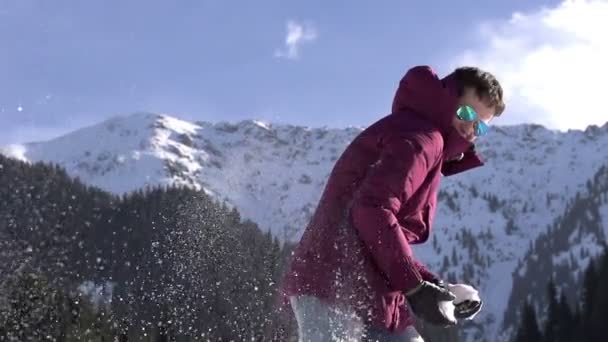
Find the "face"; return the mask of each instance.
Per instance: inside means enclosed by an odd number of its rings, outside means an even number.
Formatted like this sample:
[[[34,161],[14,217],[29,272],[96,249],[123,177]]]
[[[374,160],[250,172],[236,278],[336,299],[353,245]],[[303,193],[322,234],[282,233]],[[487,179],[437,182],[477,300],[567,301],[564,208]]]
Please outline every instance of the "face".
[[[466,88],[463,95],[460,100],[459,106],[467,105],[473,108],[478,114],[478,120],[482,121],[489,125],[495,114],[495,106],[489,106],[480,99],[473,88]],[[452,124],[461,136],[470,142],[474,142],[477,138],[474,133],[475,129],[476,121],[466,121],[460,120],[455,114],[452,123]]]

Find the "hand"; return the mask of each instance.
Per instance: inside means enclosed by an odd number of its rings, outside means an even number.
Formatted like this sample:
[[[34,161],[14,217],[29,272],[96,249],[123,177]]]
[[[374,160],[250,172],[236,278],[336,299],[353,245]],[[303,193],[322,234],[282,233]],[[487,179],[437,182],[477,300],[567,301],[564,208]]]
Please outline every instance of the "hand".
[[[429,323],[438,326],[445,327],[454,326],[457,322],[452,313],[446,312],[445,308],[448,307],[447,303],[451,304],[455,297],[450,291],[445,288],[436,285],[430,282],[423,281],[417,288],[405,294],[411,308],[416,316]]]

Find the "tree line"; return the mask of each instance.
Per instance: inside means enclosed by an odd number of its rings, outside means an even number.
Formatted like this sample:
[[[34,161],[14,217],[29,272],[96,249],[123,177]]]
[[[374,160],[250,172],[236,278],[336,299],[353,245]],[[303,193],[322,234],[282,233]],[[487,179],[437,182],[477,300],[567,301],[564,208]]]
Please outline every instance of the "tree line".
[[[0,341],[255,341],[286,340],[295,333],[295,323],[291,313],[278,296],[279,281],[292,245],[284,245],[250,221],[241,219],[238,211],[214,200],[203,192],[183,187],[151,187],[120,196],[110,194],[72,178],[58,165],[43,163],[30,164],[0,156]]]
[[[608,251],[604,251],[603,257],[590,261],[584,272],[582,285],[578,292],[578,296],[572,301],[575,305],[571,306],[568,299],[564,293],[559,294],[554,282],[550,281],[547,287],[547,294],[548,306],[539,311],[529,300],[521,306],[520,321],[514,341],[519,342],[535,341],[540,342],[566,342],[581,341],[596,342],[605,341],[608,334],[608,276]],[[545,319],[541,322],[538,318],[543,312]]]

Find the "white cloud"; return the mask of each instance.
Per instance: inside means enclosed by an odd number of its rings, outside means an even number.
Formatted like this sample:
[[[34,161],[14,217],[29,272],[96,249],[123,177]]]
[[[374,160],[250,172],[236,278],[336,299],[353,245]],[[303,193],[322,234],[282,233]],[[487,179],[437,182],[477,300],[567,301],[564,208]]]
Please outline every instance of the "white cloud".
[[[314,41],[317,37],[316,29],[309,24],[302,24],[291,20],[287,22],[287,32],[283,47],[275,51],[275,57],[291,59],[293,60],[299,58],[300,45],[306,42]]]
[[[461,65],[476,65],[493,72],[504,87],[508,110],[500,120],[504,124],[532,122],[556,129],[583,129],[592,124],[602,125],[608,121],[608,107],[605,102],[608,97],[608,40],[605,35],[608,30],[608,1],[579,1],[567,0],[556,7],[544,8],[533,13],[514,13],[509,20],[488,22],[480,25],[481,46],[466,50],[450,67]]]

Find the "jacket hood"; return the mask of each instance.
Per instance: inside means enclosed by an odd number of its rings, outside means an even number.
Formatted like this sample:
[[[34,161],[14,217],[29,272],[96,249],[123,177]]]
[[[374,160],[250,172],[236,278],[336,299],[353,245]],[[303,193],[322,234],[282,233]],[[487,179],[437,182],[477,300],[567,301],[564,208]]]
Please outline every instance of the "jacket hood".
[[[431,68],[427,66],[417,66],[407,71],[407,72],[401,80],[393,100],[392,108],[392,112],[396,113],[410,111],[432,122],[445,134],[451,127],[451,122],[458,106],[458,97],[456,93],[456,87],[451,78],[440,80]]]
[[[474,144],[461,137],[452,125],[452,121],[458,108],[458,86],[453,73],[440,80],[430,66],[416,66],[407,71],[400,82],[392,103],[392,113],[410,113],[429,121],[435,125],[443,135],[444,141],[444,163],[441,172],[446,176],[462,172],[475,167],[482,166],[483,162],[480,156],[475,152]]]

